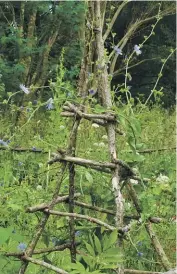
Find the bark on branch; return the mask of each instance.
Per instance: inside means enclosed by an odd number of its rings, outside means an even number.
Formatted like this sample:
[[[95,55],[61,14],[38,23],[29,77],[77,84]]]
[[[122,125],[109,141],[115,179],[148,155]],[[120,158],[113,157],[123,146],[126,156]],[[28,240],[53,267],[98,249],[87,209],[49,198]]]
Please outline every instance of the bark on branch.
[[[49,207],[50,205],[51,204],[44,203],[42,204],[31,207],[28,207],[26,210],[26,212],[31,213],[38,211],[44,210],[44,209]],[[65,202],[69,200],[69,195],[65,195],[67,196],[58,197],[55,201],[54,205],[59,204],[57,203]],[[81,194],[79,193],[75,193],[74,196],[74,198],[78,198]]]
[[[50,264],[40,260],[36,259],[33,258],[25,255],[25,256],[22,257],[22,260],[26,262],[30,262],[34,264],[39,265],[53,271],[57,273],[64,274],[69,274],[69,273],[61,269]]]

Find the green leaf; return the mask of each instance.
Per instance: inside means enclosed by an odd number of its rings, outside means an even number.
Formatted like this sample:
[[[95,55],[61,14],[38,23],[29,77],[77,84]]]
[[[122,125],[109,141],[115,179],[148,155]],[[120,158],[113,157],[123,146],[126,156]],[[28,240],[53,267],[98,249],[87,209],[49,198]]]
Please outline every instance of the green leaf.
[[[94,238],[96,249],[99,255],[100,253],[101,255],[102,249],[101,244],[97,236],[95,235],[94,234]]]
[[[93,184],[93,179],[92,175],[88,172],[86,170],[85,175],[85,176],[87,180],[90,184]]]
[[[95,256],[95,254],[94,250],[91,245],[85,242],[86,247],[87,251],[91,254],[89,255]]]
[[[110,235],[109,239],[110,243],[110,246],[114,244],[117,240],[117,230],[114,230]]]
[[[134,130],[136,136],[141,136],[141,125],[138,119],[134,118],[131,118],[130,123],[131,121],[131,125]]]
[[[0,227],[0,236],[1,234],[0,240],[0,244],[2,244],[6,242],[9,238],[10,237],[12,232],[11,228],[9,229],[10,228],[6,228]]]
[[[85,272],[85,268],[84,267],[81,263],[77,261],[76,263],[71,263],[71,267],[75,270],[77,270],[81,272],[79,273],[84,273]]]

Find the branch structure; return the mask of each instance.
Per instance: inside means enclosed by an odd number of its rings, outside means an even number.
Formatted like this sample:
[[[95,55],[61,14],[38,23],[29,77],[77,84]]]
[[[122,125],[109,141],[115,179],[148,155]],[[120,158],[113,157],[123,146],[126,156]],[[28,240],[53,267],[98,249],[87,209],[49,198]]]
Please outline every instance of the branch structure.
[[[116,165],[117,164],[105,162],[99,162],[92,160],[85,159],[83,158],[68,156],[67,155],[65,156],[60,154],[52,153],[52,157],[53,156],[55,157],[49,161],[48,160],[48,164],[53,164],[55,162],[59,162],[63,161],[73,163],[82,166],[95,167],[106,168],[115,169]]]
[[[31,242],[27,248],[26,251],[26,255],[30,258],[32,255],[40,237],[42,234],[49,218],[49,214],[44,214],[36,229],[36,231]],[[64,176],[67,166],[67,162],[65,162],[62,164],[62,168],[60,176],[57,181],[56,184],[55,192],[54,192],[52,200],[49,206],[49,209],[53,209],[54,206],[58,197],[62,181],[63,181]],[[24,274],[28,266],[29,260],[25,260],[24,262],[23,260],[21,267],[19,271],[19,274]],[[71,134],[69,141],[68,147],[68,151],[70,152],[72,148],[72,136]],[[76,120],[73,126],[74,127],[77,122]]]
[[[71,246],[71,244],[69,243],[65,243],[65,244],[57,246],[50,248],[46,248],[42,249],[34,250],[33,254],[38,254],[49,253],[58,251],[62,251],[68,248],[69,250]],[[3,254],[8,257],[10,256],[19,257],[23,256],[24,254],[24,252],[10,252]],[[78,245],[81,243],[76,243],[76,245]]]
[[[116,119],[116,115],[114,113],[108,112],[110,113],[96,114],[87,114],[79,110],[78,109],[77,107],[72,104],[68,102],[67,103],[67,104],[71,110],[72,111],[77,114],[82,118],[86,118],[90,120],[91,119],[99,119],[109,121],[115,121]]]
[[[28,207],[26,210],[26,212],[31,213],[33,213],[37,211],[40,211],[46,208],[49,208],[50,204],[44,203],[42,203],[42,204],[31,207]],[[55,204],[53,205],[59,204],[57,203],[65,202],[69,200],[69,195],[64,195],[66,196],[58,197],[57,198],[55,201]],[[81,194],[79,193],[75,193],[74,196],[74,198],[78,198]]]
[[[21,259],[26,262],[30,262],[34,264],[39,265],[42,267],[44,267],[55,272],[55,273],[64,274],[69,274],[69,273],[61,269],[50,264],[40,260],[36,259],[33,258],[25,255],[25,257],[24,255]]]
[[[68,167],[69,175],[69,200],[68,198],[69,206],[69,211],[70,213],[74,213],[74,208],[75,188],[75,167],[73,163],[69,163]],[[80,122],[81,118],[79,117],[77,117],[73,124],[72,130],[70,136],[70,145],[67,151],[67,153],[71,154],[74,158],[75,157],[76,149],[77,135],[78,129]],[[75,223],[74,218],[70,218],[69,222],[70,234],[70,238],[71,246],[70,250],[71,258],[71,262],[74,263],[76,262],[76,253],[75,234]],[[81,109],[83,108],[81,107],[80,107]]]
[[[90,216],[74,213],[62,212],[46,209],[43,211],[48,214],[61,216],[66,217],[72,217],[80,219],[83,219],[93,223],[95,223],[99,225],[103,226],[108,229],[112,231],[116,229],[115,227],[111,226],[106,223],[101,221],[101,220],[94,218]],[[122,229],[120,229],[120,232],[122,232]]]

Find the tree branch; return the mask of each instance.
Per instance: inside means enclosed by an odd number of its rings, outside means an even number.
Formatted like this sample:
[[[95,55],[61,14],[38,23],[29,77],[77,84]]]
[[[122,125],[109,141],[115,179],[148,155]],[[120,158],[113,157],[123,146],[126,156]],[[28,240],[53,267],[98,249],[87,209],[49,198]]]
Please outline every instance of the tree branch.
[[[40,260],[36,259],[33,258],[25,255],[25,256],[22,257],[22,261],[23,260],[26,262],[30,262],[34,264],[39,265],[46,268],[51,270],[57,273],[64,274],[69,274],[69,273],[61,269],[50,264]]]
[[[44,212],[50,215],[50,214],[52,215],[56,215],[66,217],[73,217],[75,218],[87,220],[87,221],[98,224],[105,227],[106,228],[112,231],[116,229],[115,227],[111,226],[106,223],[101,221],[101,220],[94,218],[90,216],[74,213],[62,212],[46,209],[44,209]],[[121,227],[118,231],[122,232],[122,228]]]
[[[122,5],[121,3],[120,5],[117,9],[110,23],[109,24],[107,29],[104,35],[103,36],[103,41],[105,41],[109,35],[116,20],[123,8],[127,5],[129,1],[125,0],[127,1],[123,1]]]

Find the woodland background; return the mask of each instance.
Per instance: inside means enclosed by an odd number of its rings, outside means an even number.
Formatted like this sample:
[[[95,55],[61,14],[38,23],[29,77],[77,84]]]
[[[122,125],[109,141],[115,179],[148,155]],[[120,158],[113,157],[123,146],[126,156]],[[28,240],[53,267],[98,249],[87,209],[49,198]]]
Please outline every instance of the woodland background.
[[[117,247],[117,234],[86,220],[75,220],[75,240],[78,245],[75,264],[71,263],[70,248],[55,252],[54,248],[65,244],[70,247],[71,235],[69,228],[69,218],[52,216],[44,229],[37,246],[39,250],[52,249],[53,252],[40,252],[32,257],[43,262],[54,265],[68,272],[55,272],[59,273],[115,273],[117,266],[124,264],[125,273],[141,274],[143,270],[148,273],[161,272],[174,268],[176,255],[175,234],[176,215],[175,208],[175,113],[174,109],[176,84],[175,77],[176,53],[176,1],[101,1],[103,35],[107,33],[104,43],[104,60],[107,66],[106,76],[109,80],[114,111],[119,118],[119,133],[116,138],[119,158],[136,171],[141,178],[140,182],[131,181],[139,199],[142,212],[138,223],[136,208],[124,186],[122,193],[124,199],[125,225],[131,224],[131,228],[126,232],[122,248]],[[86,108],[88,113],[104,114],[106,110],[99,97],[99,73],[102,73],[102,68],[98,62],[94,15],[92,11],[93,1],[0,1],[0,211],[0,274],[16,274],[21,268],[21,256],[34,237],[38,223],[43,215],[42,211],[31,214],[25,212],[26,208],[51,201],[61,170],[59,162],[52,165],[47,164],[53,153],[67,146],[72,126],[72,118],[62,117],[63,105],[67,101],[78,106],[81,102],[82,94],[86,95]],[[92,207],[76,206],[75,213],[93,217],[113,226],[115,222],[114,218],[115,204],[110,174],[100,173],[92,169],[76,166],[75,191],[80,193],[79,201],[88,204]],[[83,120],[78,129],[76,156],[106,163],[109,158],[107,132],[103,126]],[[144,226],[151,217],[158,217],[158,224],[152,222],[154,233],[159,240],[168,259],[165,263],[155,250]],[[53,271],[35,263],[29,263],[26,274],[54,273]],[[69,195],[69,175],[65,173],[59,195]],[[61,203],[56,206],[59,211],[68,212],[68,203]],[[137,55],[134,51],[134,45],[140,45],[141,54]],[[96,207],[106,209],[111,212],[93,211]],[[118,9],[119,12],[112,25],[111,22]],[[127,60],[134,53],[127,66]]]

